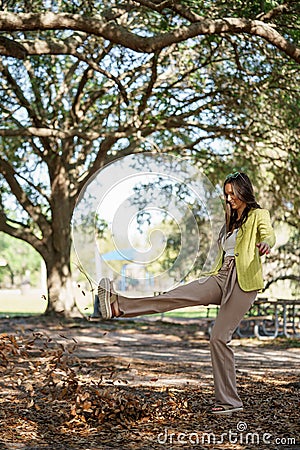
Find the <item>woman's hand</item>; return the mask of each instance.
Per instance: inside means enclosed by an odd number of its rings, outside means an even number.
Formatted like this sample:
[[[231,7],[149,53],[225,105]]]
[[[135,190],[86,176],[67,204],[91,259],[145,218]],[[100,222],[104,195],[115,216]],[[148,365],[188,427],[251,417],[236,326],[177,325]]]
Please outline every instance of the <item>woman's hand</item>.
[[[269,244],[265,243],[266,242],[262,242],[255,245],[258,247],[260,255],[262,255],[269,254],[270,252],[270,248]]]

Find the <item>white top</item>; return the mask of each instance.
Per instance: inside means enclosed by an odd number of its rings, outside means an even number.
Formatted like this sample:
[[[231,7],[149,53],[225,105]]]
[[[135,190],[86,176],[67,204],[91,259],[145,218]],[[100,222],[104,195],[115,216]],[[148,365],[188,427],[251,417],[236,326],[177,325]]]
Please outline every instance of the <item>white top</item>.
[[[234,256],[234,250],[236,243],[236,239],[238,231],[238,229],[235,229],[225,240],[223,243],[223,249],[225,252],[225,257],[228,256]]]

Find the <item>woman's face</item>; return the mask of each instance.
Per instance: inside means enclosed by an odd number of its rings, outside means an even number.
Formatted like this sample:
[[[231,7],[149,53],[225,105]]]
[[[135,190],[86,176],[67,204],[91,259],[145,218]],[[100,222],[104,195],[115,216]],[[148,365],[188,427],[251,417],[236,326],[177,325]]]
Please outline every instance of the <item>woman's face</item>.
[[[233,188],[231,183],[227,183],[225,186],[224,191],[225,189],[225,195],[226,201],[230,204],[231,208],[238,211],[240,210],[241,211],[245,208],[246,204],[246,203],[239,199],[234,193]]]

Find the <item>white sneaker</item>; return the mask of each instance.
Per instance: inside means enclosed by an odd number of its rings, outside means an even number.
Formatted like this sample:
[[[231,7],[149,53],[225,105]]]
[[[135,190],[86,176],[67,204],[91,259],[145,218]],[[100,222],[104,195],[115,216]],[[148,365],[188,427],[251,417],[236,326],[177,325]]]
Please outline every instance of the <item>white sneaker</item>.
[[[113,315],[112,316],[111,301],[111,291],[110,282],[109,278],[102,278],[99,283],[98,288],[99,307],[102,318],[106,320],[111,319]]]

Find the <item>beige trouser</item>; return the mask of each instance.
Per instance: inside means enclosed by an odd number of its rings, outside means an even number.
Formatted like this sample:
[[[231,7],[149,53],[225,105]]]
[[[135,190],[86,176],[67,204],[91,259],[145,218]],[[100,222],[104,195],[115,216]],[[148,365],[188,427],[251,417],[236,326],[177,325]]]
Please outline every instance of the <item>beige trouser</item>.
[[[255,299],[257,291],[244,292],[238,285],[233,258],[226,258],[224,263],[218,274],[180,286],[168,292],[154,297],[130,298],[118,295],[118,304],[123,317],[133,317],[141,315],[166,312],[174,309],[192,306],[213,304],[221,306],[214,324],[210,338],[210,344],[215,390],[216,404],[237,407],[242,406],[242,402],[237,392],[234,355],[229,343],[235,330]]]

